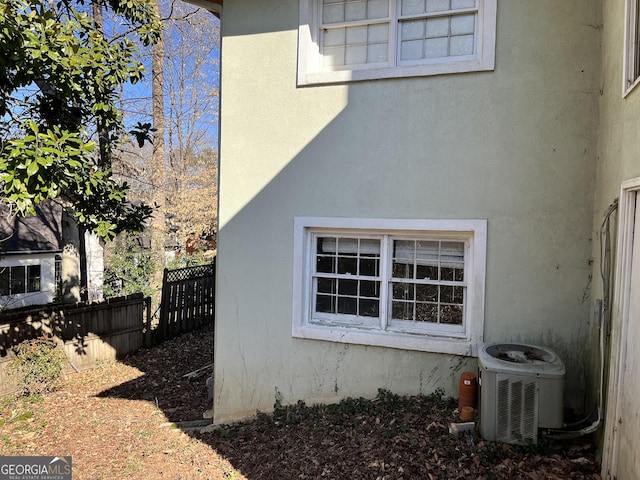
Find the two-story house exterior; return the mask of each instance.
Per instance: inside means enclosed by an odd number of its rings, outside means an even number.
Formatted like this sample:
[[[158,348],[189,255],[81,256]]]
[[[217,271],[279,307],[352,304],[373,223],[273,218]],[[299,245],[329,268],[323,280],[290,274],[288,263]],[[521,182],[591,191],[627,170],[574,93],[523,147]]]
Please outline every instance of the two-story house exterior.
[[[223,422],[270,410],[275,402],[335,402],[349,396],[374,397],[379,387],[401,394],[429,393],[440,387],[455,395],[460,372],[477,368],[477,354],[483,342],[512,341],[552,347],[566,365],[566,403],[576,410],[591,410],[602,390],[603,473],[627,479],[640,472],[640,461],[632,452],[638,440],[638,381],[625,380],[631,367],[640,364],[632,343],[639,334],[640,253],[636,198],[640,183],[640,160],[639,19],[638,1],[560,0],[231,0],[211,2],[210,8],[222,12],[220,182],[214,388],[214,421]],[[612,338],[604,359],[610,381],[606,392],[600,386],[600,336],[602,322]],[[604,249],[604,224],[611,225],[613,246]],[[613,274],[600,275],[608,264]]]

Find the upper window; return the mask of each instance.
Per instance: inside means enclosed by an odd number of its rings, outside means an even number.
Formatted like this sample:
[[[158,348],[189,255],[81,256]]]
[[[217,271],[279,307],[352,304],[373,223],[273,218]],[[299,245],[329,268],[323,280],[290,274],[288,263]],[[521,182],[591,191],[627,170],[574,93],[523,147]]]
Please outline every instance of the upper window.
[[[631,90],[640,82],[640,0],[627,0],[626,5],[625,42],[624,71],[624,77],[623,92],[625,95]]]
[[[300,11],[298,84],[325,83],[395,77],[429,75],[494,69],[496,14],[496,0],[300,0]]]
[[[475,355],[482,336],[483,318],[486,220],[446,221],[434,220],[310,219],[296,219],[295,291],[293,327],[293,336],[457,354]]]

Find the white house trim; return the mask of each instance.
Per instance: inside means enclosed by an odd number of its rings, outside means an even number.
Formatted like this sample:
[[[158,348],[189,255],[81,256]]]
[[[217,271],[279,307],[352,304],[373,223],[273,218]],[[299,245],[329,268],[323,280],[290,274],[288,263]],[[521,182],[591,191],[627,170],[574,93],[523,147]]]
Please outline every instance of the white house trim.
[[[619,439],[617,433],[618,420],[621,413],[621,394],[624,389],[625,369],[627,346],[625,340],[629,325],[629,309],[631,293],[631,263],[633,251],[633,240],[636,204],[636,197],[640,191],[640,177],[626,181],[622,184],[619,203],[617,253],[615,287],[612,305],[611,356],[607,397],[606,425],[605,430],[601,472],[603,478],[612,478],[610,473],[616,471]],[[628,380],[635,381],[635,377],[631,376]]]
[[[293,295],[292,337],[369,345],[470,356],[476,356],[483,338],[484,318],[484,286],[485,280],[487,220],[372,219],[295,217],[294,222]],[[310,322],[312,298],[309,268],[313,260],[310,244],[311,232],[325,229],[329,232],[341,231],[347,234],[376,235],[415,235],[421,233],[432,233],[441,238],[456,240],[467,239],[465,279],[470,293],[465,300],[465,318],[464,329],[453,329],[438,331],[430,331],[415,329],[402,329],[386,325],[387,315],[384,310],[387,275],[381,274],[381,307],[380,318],[376,327],[365,324],[354,326],[336,322],[319,324]]]

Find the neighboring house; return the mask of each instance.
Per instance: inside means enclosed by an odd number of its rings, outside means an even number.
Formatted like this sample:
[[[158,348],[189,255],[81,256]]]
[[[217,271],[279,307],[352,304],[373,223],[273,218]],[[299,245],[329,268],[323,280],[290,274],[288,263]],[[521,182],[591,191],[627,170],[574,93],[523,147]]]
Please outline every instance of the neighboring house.
[[[63,265],[64,249],[67,239],[65,232],[65,225],[69,225],[69,220],[63,213],[61,206],[54,202],[49,202],[36,207],[36,215],[20,218],[10,214],[4,207],[0,215],[0,308],[15,308],[33,305],[41,305],[61,300],[65,273]],[[103,270],[102,247],[96,236],[88,233],[84,237],[84,254],[69,261],[78,265],[72,270],[81,272],[80,277],[86,277],[86,283],[76,276],[74,281],[83,286],[84,299],[93,300],[102,299],[102,280]],[[83,256],[87,261],[79,260]]]
[[[455,395],[461,371],[475,370],[481,342],[512,341],[552,347],[566,363],[566,403],[576,410],[591,411],[600,389],[599,319],[612,334],[610,347],[604,348],[611,381],[604,401],[608,418],[602,430],[604,476],[638,478],[640,458],[635,455],[640,438],[640,385],[638,381],[640,318],[640,254],[640,220],[636,200],[640,184],[640,90],[639,1],[553,0],[231,0],[211,2],[208,7],[222,13],[220,180],[214,390],[214,421],[223,422],[270,410],[275,402],[335,402],[346,397],[374,397],[379,387],[401,394],[429,393],[440,387]],[[608,218],[617,247],[602,247],[606,211],[619,200],[620,210]],[[612,258],[613,281],[601,279],[607,258]],[[609,295],[605,285],[614,285],[602,316],[594,312]]]

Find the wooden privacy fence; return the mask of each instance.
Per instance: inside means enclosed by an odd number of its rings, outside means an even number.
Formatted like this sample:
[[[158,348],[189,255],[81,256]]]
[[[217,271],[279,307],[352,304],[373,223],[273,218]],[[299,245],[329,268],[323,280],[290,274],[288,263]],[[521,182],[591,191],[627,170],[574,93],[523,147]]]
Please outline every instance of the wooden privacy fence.
[[[212,264],[202,265],[174,270],[164,269],[162,293],[158,326],[154,331],[158,343],[181,334],[192,331],[214,320],[215,300],[215,259]]]
[[[40,306],[36,308],[15,310],[0,314],[0,395],[9,393],[16,387],[7,375],[6,368],[13,357],[12,348],[23,341],[39,337],[43,335],[52,336],[62,345],[70,364],[70,368],[81,370],[94,366],[97,361],[107,361],[114,360],[136,351],[144,345],[150,346],[150,331],[148,327],[150,300],[141,294],[111,299],[100,303]]]

